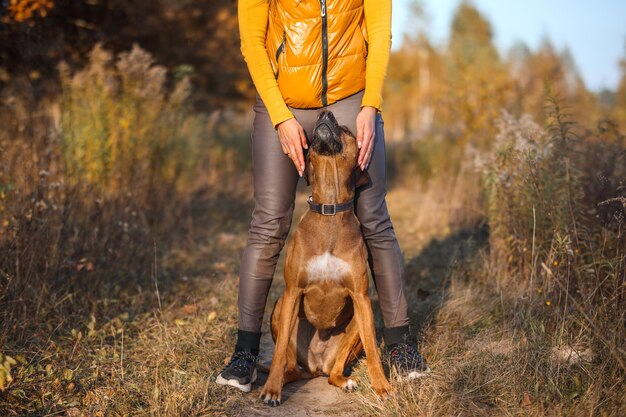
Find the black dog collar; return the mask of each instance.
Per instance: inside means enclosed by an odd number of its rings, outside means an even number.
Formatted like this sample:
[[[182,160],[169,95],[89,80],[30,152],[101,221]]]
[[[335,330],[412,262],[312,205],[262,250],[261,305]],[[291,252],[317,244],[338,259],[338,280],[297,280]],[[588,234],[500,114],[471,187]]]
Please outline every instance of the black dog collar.
[[[309,197],[307,201],[311,210],[317,213],[324,215],[331,216],[343,211],[347,211],[353,208],[354,204],[354,199],[343,203],[337,204],[325,204],[321,203],[317,204],[313,203],[312,196]]]

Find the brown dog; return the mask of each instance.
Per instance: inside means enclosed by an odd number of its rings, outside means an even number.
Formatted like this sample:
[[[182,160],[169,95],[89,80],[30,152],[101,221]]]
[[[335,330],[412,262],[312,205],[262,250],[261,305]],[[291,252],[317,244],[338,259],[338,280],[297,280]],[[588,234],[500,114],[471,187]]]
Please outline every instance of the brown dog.
[[[276,346],[268,378],[261,392],[261,399],[268,405],[275,406],[280,404],[283,384],[300,379],[302,375],[298,365],[313,376],[328,375],[328,382],[347,391],[356,388],[356,382],[344,376],[344,367],[365,348],[368,370],[374,390],[380,395],[389,394],[391,387],[385,376],[377,348],[371,303],[368,296],[367,251],[353,207],[356,187],[369,180],[368,176],[357,167],[358,150],[355,137],[346,127],[339,125],[331,112],[325,111],[320,116],[315,126],[306,172],[312,187],[312,196],[309,200],[310,209],[304,214],[294,235],[288,246],[285,270],[285,292],[277,302],[272,313],[271,326]]]

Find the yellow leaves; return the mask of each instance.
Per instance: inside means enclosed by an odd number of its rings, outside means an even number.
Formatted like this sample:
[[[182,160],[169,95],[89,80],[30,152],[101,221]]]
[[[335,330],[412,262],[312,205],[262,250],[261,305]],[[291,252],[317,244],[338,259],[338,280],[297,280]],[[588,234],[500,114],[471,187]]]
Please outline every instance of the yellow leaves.
[[[65,369],[63,373],[63,379],[67,381],[72,381],[74,377],[74,372],[70,369]]]
[[[81,258],[78,262],[76,266],[76,271],[79,272],[83,270],[89,271],[93,271],[94,267],[93,263],[86,258]]]
[[[11,19],[16,22],[22,22],[34,18],[37,14],[41,17],[45,17],[54,6],[54,2],[50,0],[10,0],[8,8]]]
[[[122,313],[108,322],[102,329],[107,329],[113,334],[120,334],[123,332],[124,324],[129,318],[129,313]]]
[[[83,336],[82,331],[80,331],[76,329],[71,329],[71,334],[76,341],[80,341],[81,340]]]
[[[90,320],[90,321],[87,326],[88,331],[87,332],[87,337],[91,337],[95,335],[97,333],[96,328],[96,320],[95,315],[92,314]]]
[[[128,117],[121,117],[119,121],[119,124],[122,129],[126,131],[128,131],[130,127],[132,120]]]
[[[208,314],[207,318],[207,322],[210,323],[216,319],[217,315],[218,314],[214,311],[212,311]]]
[[[197,305],[195,304],[185,304],[181,309],[181,313],[186,316],[191,316],[196,314],[197,310]]]
[[[217,317],[216,311],[209,312],[206,316],[198,315],[198,306],[194,304],[187,304],[179,310],[183,315],[188,317],[175,318],[173,321],[177,326],[187,326],[191,325],[196,326],[204,326],[202,319],[204,316],[207,324],[214,322]],[[198,320],[194,320],[194,318],[189,316],[196,316]]]
[[[17,364],[16,360],[11,357],[4,355],[0,353],[0,392],[6,389],[7,385],[11,383],[13,379],[11,375],[11,367]]]

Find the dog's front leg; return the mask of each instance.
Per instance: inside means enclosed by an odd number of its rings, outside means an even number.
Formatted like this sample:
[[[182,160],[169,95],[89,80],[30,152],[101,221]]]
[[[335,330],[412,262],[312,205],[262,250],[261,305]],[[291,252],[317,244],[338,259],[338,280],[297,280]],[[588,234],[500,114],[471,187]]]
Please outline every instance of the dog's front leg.
[[[266,404],[273,406],[280,405],[281,399],[281,393],[284,381],[284,376],[287,359],[289,341],[297,318],[297,311],[301,297],[301,291],[299,288],[287,287],[284,294],[280,314],[280,322],[276,338],[276,345],[272,361],[268,378],[261,392],[260,397]]]
[[[367,294],[358,293],[351,294],[354,305],[354,310],[355,318],[357,322],[362,343],[366,353],[367,367],[373,388],[378,395],[385,396],[391,392],[391,386],[385,376],[380,356],[377,348],[374,324],[373,315],[370,300]]]

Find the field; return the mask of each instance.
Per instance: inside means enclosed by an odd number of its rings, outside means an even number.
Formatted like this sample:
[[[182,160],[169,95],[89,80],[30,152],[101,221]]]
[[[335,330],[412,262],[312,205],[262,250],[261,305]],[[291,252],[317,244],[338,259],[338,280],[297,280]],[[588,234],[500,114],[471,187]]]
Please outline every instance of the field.
[[[459,44],[445,51],[436,50],[419,35],[393,55],[385,91],[385,121],[389,183],[388,204],[405,261],[412,328],[433,372],[431,377],[403,383],[391,375],[394,394],[381,400],[370,389],[364,365],[354,368],[360,387],[355,393],[344,394],[321,379],[288,385],[285,404],[271,411],[258,400],[259,382],[249,395],[215,384],[215,378],[230,355],[236,337],[238,268],[252,208],[249,94],[234,72],[219,73],[212,65],[200,69],[229,87],[201,86],[189,68],[162,66],[154,54],[136,45],[117,52],[98,42],[78,61],[61,63],[54,74],[0,75],[0,345],[0,416],[249,416],[258,415],[417,416],[620,416],[626,414],[626,106],[626,71],[620,89],[607,101],[587,91],[579,78],[573,84],[563,60],[549,45],[527,57],[514,77],[507,61],[494,64],[491,40],[477,35],[485,22],[470,5],[460,6],[457,19],[478,22],[465,41],[477,42],[477,54],[493,64],[486,65],[456,54]],[[269,298],[264,325],[263,366],[269,362],[272,345],[267,336],[267,317],[282,288],[283,252]],[[299,184],[295,221],[306,207],[307,187]],[[382,325],[376,292],[370,289],[378,332]],[[220,18],[226,27],[234,23],[231,4]]]

